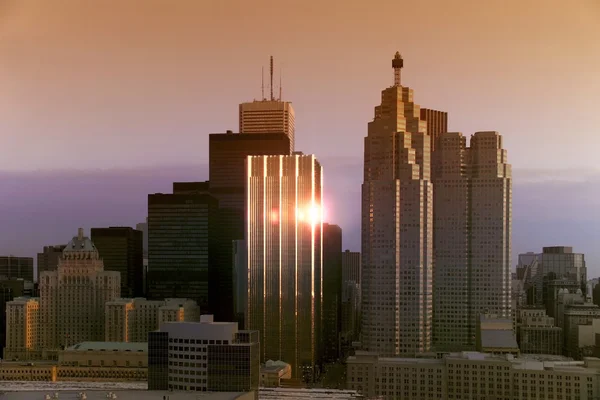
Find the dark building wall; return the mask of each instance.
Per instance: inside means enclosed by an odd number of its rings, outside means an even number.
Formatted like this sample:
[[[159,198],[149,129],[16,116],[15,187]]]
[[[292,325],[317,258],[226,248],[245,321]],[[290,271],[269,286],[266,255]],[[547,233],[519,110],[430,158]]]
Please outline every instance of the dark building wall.
[[[218,201],[210,195],[189,193],[190,194],[149,194],[148,199],[148,235],[149,245],[148,262],[148,297],[154,299],[162,299],[171,297],[188,298],[195,300],[200,307],[202,313],[209,311],[209,277],[210,269],[219,267],[215,261],[216,253],[215,249],[219,239]]]
[[[53,246],[44,246],[43,252],[37,254],[37,277],[39,278],[41,272],[46,271],[53,271],[57,269],[59,259],[62,255],[62,251],[65,249],[66,245],[55,245]]]
[[[148,336],[148,390],[168,390],[168,339],[168,332],[150,332]]]
[[[33,258],[27,257],[0,256],[0,277],[13,278],[18,278],[30,281],[34,281],[33,266]]]
[[[105,270],[121,272],[121,297],[141,297],[144,295],[143,280],[143,233],[130,227],[110,227],[108,228],[91,228],[91,239],[98,250],[100,256],[103,260]]]
[[[324,361],[329,362],[336,361],[339,357],[340,342],[339,344],[342,323],[341,318],[342,312],[341,305],[342,297],[342,231],[339,226],[325,223],[323,225],[323,338],[323,351]]]
[[[234,302],[233,269],[234,261],[232,249],[233,241],[244,239],[245,211],[246,157],[256,155],[290,155],[292,150],[289,137],[283,133],[245,134],[224,133],[209,135],[209,172],[210,192],[219,202],[220,237],[218,241],[217,270],[218,274],[211,282],[211,286],[217,288],[217,296],[211,300],[215,321],[236,321]]]
[[[420,111],[420,119],[427,122],[427,132],[431,138],[431,149],[432,155],[438,146],[439,139],[442,134],[448,132],[448,116],[447,112],[440,111],[429,109],[422,108]]]

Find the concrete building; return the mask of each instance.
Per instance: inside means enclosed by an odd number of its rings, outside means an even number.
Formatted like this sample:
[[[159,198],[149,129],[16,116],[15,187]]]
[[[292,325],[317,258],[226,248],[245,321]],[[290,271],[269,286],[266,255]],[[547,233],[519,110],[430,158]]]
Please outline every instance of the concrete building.
[[[296,154],[291,156],[250,156],[247,160],[247,209],[248,215],[246,239],[248,260],[248,304],[245,320],[247,329],[260,330],[261,340],[261,361],[271,360],[281,360],[291,365],[293,376],[310,382],[317,377],[317,368],[321,361],[322,303],[323,293],[322,250],[322,167],[313,155]]]
[[[361,281],[361,252],[352,252],[349,250],[345,250],[342,254],[342,282],[352,281],[360,285]]]
[[[518,311],[517,336],[517,340],[521,353],[528,354],[542,354],[561,355],[563,348],[563,336],[562,327],[555,326],[554,318],[547,316],[545,309],[539,307],[535,308],[523,308]]]
[[[187,299],[148,300],[144,298],[138,298],[132,299],[122,298],[105,304],[105,340],[109,342],[147,342],[149,332],[159,329],[162,324],[168,322],[198,322],[200,317],[200,309],[195,301]]]
[[[38,350],[39,344],[39,332],[40,304],[39,299],[35,298],[20,297],[11,301],[6,304],[6,317],[7,321],[6,338],[5,358],[12,359],[27,360]]]
[[[152,390],[130,389],[114,389],[62,390],[57,393],[55,388],[56,384],[52,384],[51,386],[47,386],[43,389],[31,390],[9,391],[3,395],[6,400],[29,400],[33,398],[45,398],[56,399],[52,397],[56,393],[60,399],[81,399],[83,394],[86,400],[104,400],[108,399],[131,400],[199,400],[198,393]],[[251,400],[255,399],[256,393],[252,392],[245,393],[223,392],[214,392],[212,393],[203,393],[200,400]]]
[[[289,137],[282,131],[271,133],[236,134],[229,131],[226,133],[209,135],[209,168],[210,192],[219,202],[219,214],[221,239],[219,243],[218,269],[219,273],[213,285],[218,288],[219,295],[214,299],[215,307],[215,319],[219,321],[229,321],[236,320],[242,323],[243,317],[239,311],[235,309],[237,305],[233,297],[234,286],[231,266],[234,262],[231,247],[231,242],[245,239],[245,223],[247,216],[245,207],[246,195],[246,157],[264,155],[291,155],[292,147]]]
[[[226,392],[230,391],[245,392],[255,391],[258,396],[260,362],[259,357],[259,335],[257,331],[238,331],[237,323],[213,322],[212,316],[202,315],[200,323],[172,322],[163,324],[160,330],[149,333],[149,373],[148,386],[149,390],[206,391]]]
[[[120,273],[121,281],[121,297],[140,297],[144,295],[143,278],[143,232],[129,227],[111,227],[107,228],[91,228],[91,240],[95,245],[103,261],[105,270],[108,271],[116,271]]]
[[[504,354],[519,355],[520,351],[516,339],[512,318],[505,318],[492,314],[482,314],[478,320],[476,335],[476,348],[479,352],[495,354]]]
[[[4,256],[0,256],[0,275],[8,278],[23,279],[29,281],[34,281],[33,263],[33,258],[27,257]]]
[[[68,244],[64,250],[56,271],[46,271],[42,272],[39,279],[40,305],[39,333],[40,337],[40,347],[45,350],[55,349],[86,341],[100,341],[104,339],[104,323],[105,303],[118,298],[120,293],[120,273],[113,271],[105,271],[103,263],[95,246],[89,238],[84,236],[83,229],[79,229],[78,234]]]
[[[362,186],[362,286],[362,343],[365,349],[385,355],[411,354],[428,351],[431,346],[432,309],[433,189],[431,181],[430,138],[427,132],[427,122],[420,120],[420,107],[413,101],[413,90],[400,84],[400,72],[404,62],[397,52],[392,62],[395,78],[394,85],[382,91],[381,104],[375,107],[374,120],[369,122],[364,152],[364,182]]]
[[[342,229],[337,225],[323,223],[323,315],[323,362],[334,362],[340,358],[340,339],[342,324],[341,316],[342,312]]]
[[[209,297],[213,293],[209,286],[210,277],[218,266],[215,262],[217,258],[217,246],[219,238],[218,201],[212,196],[207,194],[208,186],[206,182],[174,183],[173,194],[148,194],[148,239],[149,243],[148,266],[148,299],[161,300],[167,298],[188,298],[196,301],[203,311],[209,310]]]
[[[292,370],[290,365],[281,361],[268,360],[265,364],[261,365],[260,372],[260,387],[264,388],[267,387],[280,387],[282,383],[282,380],[290,380],[292,376]]]
[[[594,325],[594,321],[600,319],[600,307],[592,303],[581,303],[577,302],[566,305],[564,309],[563,317],[564,349],[564,355],[571,357],[578,360],[593,354],[593,348],[595,345],[595,330],[600,327],[599,325]],[[583,328],[588,325],[590,328]]]
[[[55,271],[58,265],[59,259],[62,255],[62,253],[66,247],[66,245],[54,245],[52,246],[44,246],[42,252],[37,254],[37,274],[38,280],[41,273],[45,271]]]
[[[472,136],[470,149],[465,138],[461,133],[444,133],[439,137],[434,166],[434,246],[435,258],[434,281],[434,342],[437,350],[472,350],[479,314],[492,313],[504,317],[511,317],[511,266],[512,186],[511,167],[507,162],[507,152],[503,148],[502,136],[495,132],[477,132]]]
[[[0,276],[0,359],[4,358],[4,350],[6,346],[7,320],[6,322],[6,306],[8,302],[20,297],[34,297],[34,283],[32,282],[21,279],[12,279]]]
[[[590,358],[582,362],[574,362],[558,356],[532,356],[514,357],[510,355],[501,356],[475,352],[451,353],[442,358],[425,359],[421,358],[381,358],[374,354],[362,352],[348,359],[347,388],[359,391],[367,398],[403,400],[450,399],[448,400],[502,399],[511,400],[516,399],[591,400],[600,397],[600,359]]]

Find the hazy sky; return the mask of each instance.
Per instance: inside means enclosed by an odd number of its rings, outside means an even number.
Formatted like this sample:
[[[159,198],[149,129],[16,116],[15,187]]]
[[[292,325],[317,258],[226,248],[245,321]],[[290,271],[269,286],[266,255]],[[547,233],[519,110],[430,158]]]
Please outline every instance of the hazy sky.
[[[584,193],[565,193],[565,182],[598,182],[597,150],[600,145],[600,2],[596,0],[490,0],[388,1],[341,0],[301,1],[173,0],[0,0],[0,169],[7,181],[24,171],[111,169],[207,164],[208,133],[238,129],[238,103],[260,97],[261,66],[268,67],[268,56],[275,55],[276,71],[283,70],[283,94],[296,108],[296,147],[323,159],[326,183],[355,170],[330,165],[343,161],[360,167],[363,137],[383,88],[392,84],[391,58],[397,49],[404,55],[403,83],[414,88],[418,105],[449,111],[450,129],[468,134],[481,130],[496,130],[504,135],[516,182],[533,194],[529,181],[544,185],[535,204],[523,203],[515,213],[523,222],[543,224],[547,241],[564,240],[564,224],[574,212],[582,225],[599,223],[596,198],[578,198]],[[12,203],[31,194],[26,188],[8,185],[0,188],[0,202],[10,196]],[[356,227],[360,208],[331,213],[345,227]],[[575,197],[589,206],[587,219],[561,199]],[[589,225],[571,231],[576,248],[585,231],[585,243],[590,242]],[[538,249],[533,229],[531,241],[515,243],[515,250]],[[63,196],[78,196],[66,186],[55,186],[54,201]],[[359,167],[350,184],[359,193],[361,176]],[[45,210],[44,198],[36,198],[37,211]],[[524,235],[515,228],[515,239]],[[146,205],[141,193],[140,210]],[[335,202],[337,191],[328,195]]]

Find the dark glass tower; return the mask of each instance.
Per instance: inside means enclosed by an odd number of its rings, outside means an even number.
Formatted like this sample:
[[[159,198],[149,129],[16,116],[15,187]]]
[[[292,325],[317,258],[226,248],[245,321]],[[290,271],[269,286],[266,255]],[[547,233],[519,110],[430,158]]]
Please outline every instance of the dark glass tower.
[[[329,362],[336,361],[339,357],[341,325],[342,270],[342,230],[339,226],[325,223],[323,223],[323,343],[324,347],[323,352],[324,361]]]
[[[234,240],[244,240],[245,208],[246,157],[260,155],[290,155],[292,150],[289,137],[283,133],[269,133],[235,134],[230,131],[226,133],[209,135],[209,166],[210,194],[216,198],[219,204],[220,236],[218,243],[215,280],[211,279],[211,287],[215,287],[217,295],[211,300],[215,321],[240,321],[243,316],[234,313],[234,298],[233,273],[234,257],[233,246]]]
[[[121,273],[121,297],[143,297],[144,293],[143,282],[143,233],[130,227],[111,227],[107,228],[91,228],[91,239],[98,250],[100,256],[103,260],[106,271],[116,271]]]
[[[152,299],[177,298],[188,298],[196,301],[204,313],[209,309],[209,269],[215,267],[216,245],[219,241],[218,232],[218,202],[213,196],[206,194],[207,183],[174,183],[174,194],[149,194],[148,199],[148,297]]]

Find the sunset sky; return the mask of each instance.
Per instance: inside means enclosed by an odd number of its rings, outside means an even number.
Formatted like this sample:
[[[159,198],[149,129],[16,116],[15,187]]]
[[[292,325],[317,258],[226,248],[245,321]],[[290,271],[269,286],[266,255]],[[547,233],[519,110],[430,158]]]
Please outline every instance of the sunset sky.
[[[415,100],[420,106],[449,111],[449,129],[469,135],[478,130],[497,130],[504,136],[516,183],[530,192],[537,204],[524,203],[515,212],[515,253],[541,245],[533,232],[517,242],[519,226],[563,218],[546,230],[564,231],[562,224],[571,214],[596,226],[600,221],[595,194],[566,193],[564,184],[575,185],[599,181],[600,111],[600,4],[599,0],[484,0],[395,1],[333,0],[309,1],[165,0],[0,0],[0,175],[8,184],[0,188],[0,223],[2,206],[32,195],[9,177],[59,175],[66,169],[85,170],[201,166],[207,163],[208,133],[238,129],[238,103],[260,97],[261,66],[268,67],[268,55],[274,55],[276,71],[283,70],[283,99],[293,102],[296,114],[296,149],[316,154],[324,163],[326,182],[346,179],[348,187],[360,192],[363,137],[383,88],[392,84],[391,58],[397,49],[404,57],[403,83],[415,89]],[[346,229],[355,230],[360,210],[340,205],[347,187],[330,190],[331,214]],[[584,218],[581,203],[576,211],[555,199],[563,196],[583,202],[591,214]],[[10,251],[19,238],[0,238],[0,251]],[[35,243],[35,248],[58,241],[48,234]],[[547,241],[561,241],[572,237],[561,231],[559,236],[546,236]],[[61,232],[76,232],[77,226],[60,226]],[[139,214],[142,218],[146,200],[141,193]],[[55,187],[54,200],[69,186]],[[581,232],[570,232],[574,238],[577,251]],[[44,210],[44,198],[38,198],[36,208]],[[532,185],[542,185],[543,191],[532,191]],[[358,247],[355,231],[350,245]],[[341,168],[348,163],[359,168]],[[592,254],[596,249],[579,248]]]

